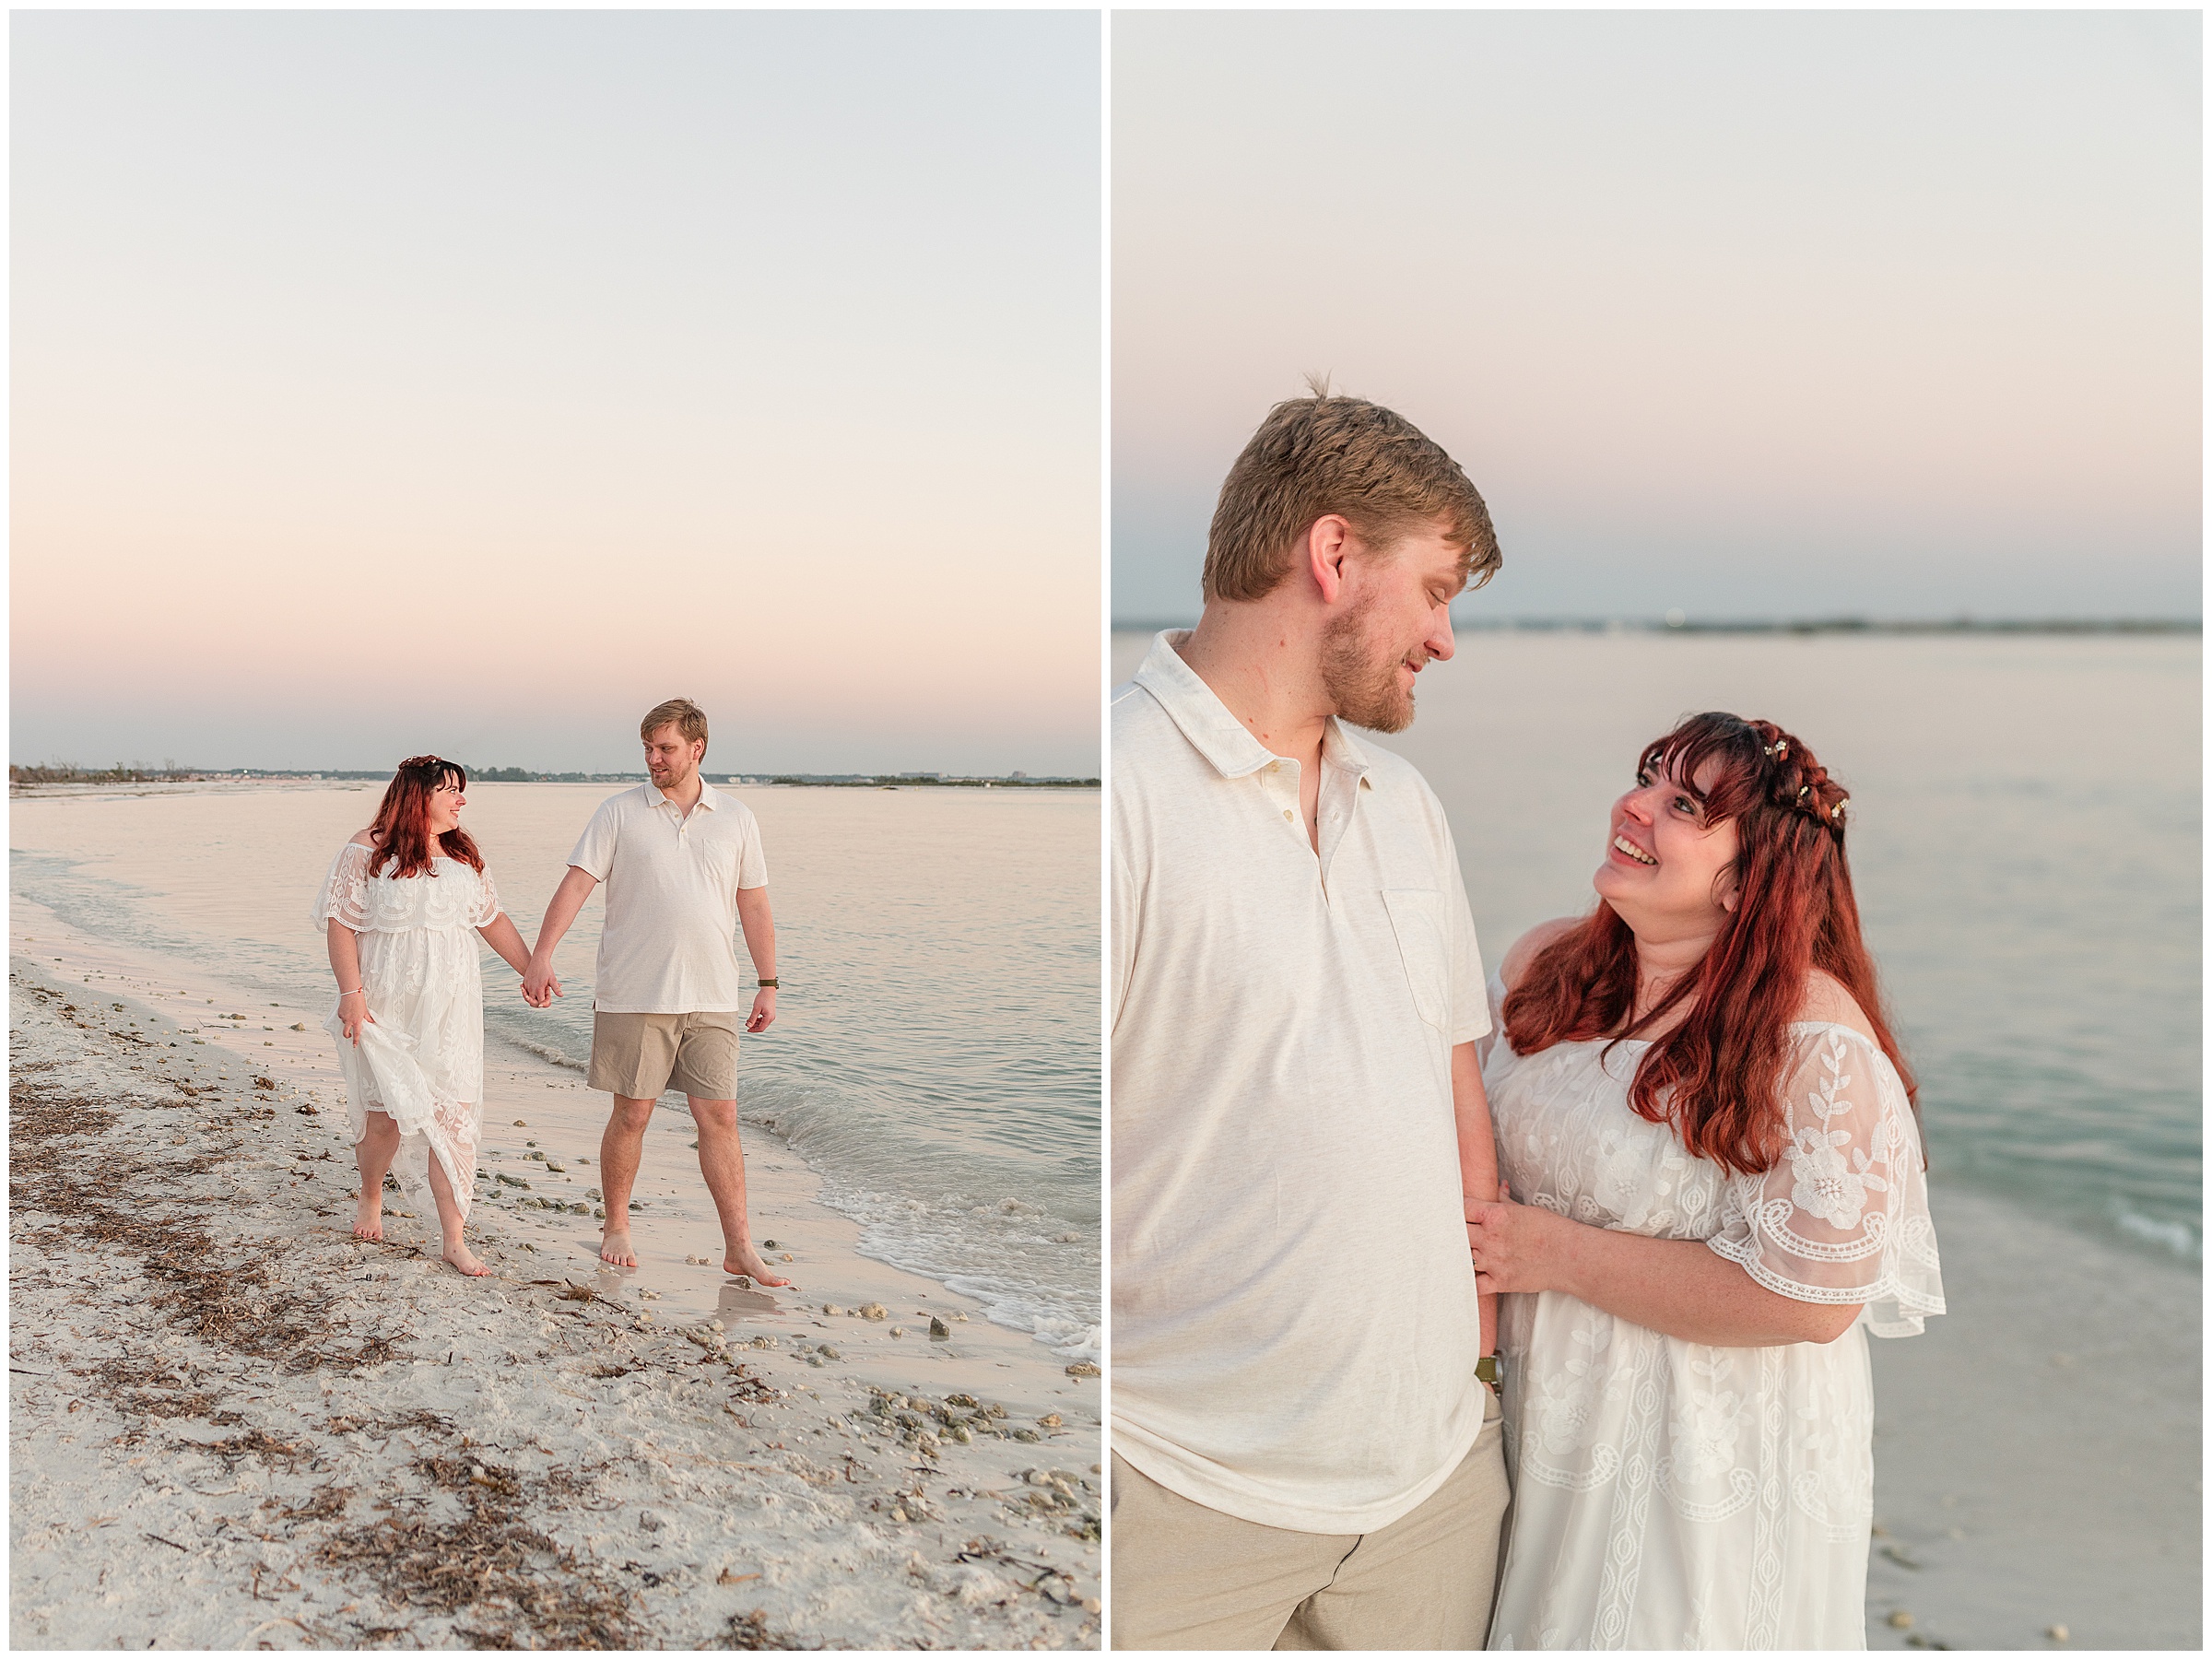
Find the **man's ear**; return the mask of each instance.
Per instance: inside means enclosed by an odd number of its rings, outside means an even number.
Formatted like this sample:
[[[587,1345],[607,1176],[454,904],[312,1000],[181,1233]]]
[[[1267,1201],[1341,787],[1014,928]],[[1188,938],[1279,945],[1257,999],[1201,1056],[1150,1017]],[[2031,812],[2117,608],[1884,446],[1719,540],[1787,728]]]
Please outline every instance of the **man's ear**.
[[[1324,604],[1334,606],[1341,599],[1345,580],[1345,563],[1351,552],[1353,531],[1347,520],[1338,514],[1321,515],[1308,529],[1303,542],[1309,574]]]

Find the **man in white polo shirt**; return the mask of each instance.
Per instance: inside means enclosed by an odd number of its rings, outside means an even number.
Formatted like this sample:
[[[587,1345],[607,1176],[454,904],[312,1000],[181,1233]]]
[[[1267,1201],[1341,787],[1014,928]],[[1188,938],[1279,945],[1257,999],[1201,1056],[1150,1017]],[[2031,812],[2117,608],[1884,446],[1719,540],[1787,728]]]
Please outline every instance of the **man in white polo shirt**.
[[[602,1141],[601,1171],[606,1215],[601,1258],[618,1266],[636,1266],[629,1204],[652,1111],[665,1089],[683,1090],[697,1131],[700,1163],[724,1230],[726,1270],[774,1287],[790,1283],[772,1272],[751,1242],[735,1102],[740,1007],[750,1001],[743,1030],[763,1032],[776,1017],[774,932],[759,829],[747,807],[699,778],[709,731],[699,706],[678,698],[650,711],[641,727],[650,781],[602,802],[571,854],[570,868],[548,906],[524,983],[524,997],[541,1008],[559,993],[551,956],[594,888],[606,883],[606,903],[596,968],[589,1087],[613,1094],[613,1111]],[[747,987],[734,954],[734,928],[740,928],[757,974],[757,987]]]
[[[1347,729],[1400,730],[1411,721],[1415,677],[1453,651],[1449,601],[1500,561],[1481,497],[1443,451],[1388,409],[1319,392],[1276,406],[1230,473],[1212,524],[1198,629],[1159,636],[1133,682],[1112,695],[1112,1633],[1121,1648],[1481,1648],[1487,1631],[1506,1481],[1480,1298],[1466,1243],[1464,1198],[1495,1195],[1495,1156],[1474,1045],[1488,1028],[1482,969],[1452,840],[1439,803],[1411,765]]]

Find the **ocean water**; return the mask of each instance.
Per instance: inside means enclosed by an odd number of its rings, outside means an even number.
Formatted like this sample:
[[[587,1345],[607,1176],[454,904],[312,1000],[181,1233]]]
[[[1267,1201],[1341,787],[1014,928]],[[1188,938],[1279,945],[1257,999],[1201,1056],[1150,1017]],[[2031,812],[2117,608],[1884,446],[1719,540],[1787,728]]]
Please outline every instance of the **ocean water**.
[[[1413,727],[1382,742],[1418,764],[1448,810],[1488,961],[1535,922],[1587,909],[1612,800],[1627,786],[1640,748],[1686,713],[1714,708],[1772,720],[1795,732],[1853,795],[1850,848],[1865,927],[1912,1065],[1936,1184],[1968,1183],[2107,1242],[2195,1263],[2202,1257],[2201,642],[2194,637],[1738,636],[1463,631],[1456,658],[1422,674]],[[1125,679],[1149,638],[1116,634],[1112,674]]]
[[[776,1026],[741,1048],[740,1114],[772,1128],[823,1177],[822,1199],[861,1223],[863,1252],[974,1297],[994,1321],[1032,1334],[1070,1357],[1096,1358],[1100,1315],[1099,796],[1097,791],[735,788],[762,825],[783,987]],[[307,917],[331,856],[372,814],[382,785],[218,787],[155,795],[86,793],[11,804],[11,887],[77,927],[143,949],[191,958],[241,983],[320,1003],[331,988],[322,936]],[[472,785],[464,817],[525,941],[532,940],[578,831],[611,785]],[[592,971],[603,907],[594,897],[556,955],[567,996],[544,1012],[522,1003],[512,971],[485,950],[487,1033],[581,1071],[589,1058]]]

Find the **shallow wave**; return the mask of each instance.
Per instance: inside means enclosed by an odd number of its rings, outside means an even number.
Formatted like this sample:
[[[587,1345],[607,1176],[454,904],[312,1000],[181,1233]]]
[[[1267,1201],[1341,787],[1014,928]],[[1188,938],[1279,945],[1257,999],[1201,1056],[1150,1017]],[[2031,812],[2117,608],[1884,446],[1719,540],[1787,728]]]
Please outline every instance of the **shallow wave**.
[[[865,1089],[811,1079],[785,1079],[756,1088],[740,1113],[746,1121],[774,1130],[823,1177],[822,1201],[861,1225],[861,1254],[937,1281],[977,1301],[993,1323],[1027,1334],[1071,1360],[1100,1358],[1100,1266],[1096,1171],[1078,1161],[1026,1159],[932,1132]]]
[[[2121,1232],[2143,1242],[2161,1247],[2178,1258],[2192,1263],[2201,1263],[2203,1259],[2202,1235],[2186,1222],[2179,1219],[2161,1219],[2143,1215],[2131,1209],[2122,1208],[2115,1217],[2115,1225]]]

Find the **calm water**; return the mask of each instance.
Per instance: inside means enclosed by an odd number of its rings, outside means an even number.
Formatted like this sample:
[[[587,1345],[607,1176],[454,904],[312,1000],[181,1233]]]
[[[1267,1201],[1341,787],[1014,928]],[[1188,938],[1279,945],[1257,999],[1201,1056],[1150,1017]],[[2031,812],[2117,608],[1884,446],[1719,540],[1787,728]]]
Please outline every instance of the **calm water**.
[[[823,1198],[864,1224],[863,1250],[979,1299],[994,1317],[1078,1355],[1096,1353],[1100,1300],[1099,797],[1097,791],[736,789],[763,826],[784,990],[772,1032],[743,1046],[740,1113],[771,1125],[825,1177]],[[333,853],[371,817],[381,784],[17,800],[11,813],[12,886],[77,926],[147,948],[190,955],[250,986],[321,997],[330,974],[309,910]],[[465,818],[524,938],[532,939],[578,832],[609,785],[498,784],[471,787]],[[568,996],[543,1013],[521,1003],[513,972],[486,950],[487,1031],[579,1069],[589,1056],[592,969],[603,907],[593,901],[556,957]]]
[[[1713,708],[1772,719],[1796,732],[1854,795],[1851,850],[1864,921],[1913,1065],[1936,1178],[1985,1187],[2132,1246],[2201,1261],[2201,644],[2195,638],[1732,637],[1464,632],[1458,657],[1422,675],[1416,725],[1386,742],[1419,765],[1449,811],[1488,960],[1534,922],[1586,908],[1611,801],[1627,784],[1639,749],[1684,713]],[[1112,673],[1125,679],[1148,641],[1117,634]]]

